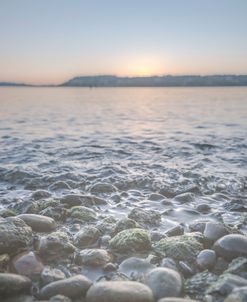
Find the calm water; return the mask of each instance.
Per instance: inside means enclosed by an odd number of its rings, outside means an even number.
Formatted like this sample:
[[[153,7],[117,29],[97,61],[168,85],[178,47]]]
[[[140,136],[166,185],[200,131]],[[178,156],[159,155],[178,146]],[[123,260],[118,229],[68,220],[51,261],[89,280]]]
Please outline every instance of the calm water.
[[[212,219],[220,219],[233,224],[240,219],[246,219],[244,204],[246,196],[247,136],[247,88],[104,88],[100,89],[70,88],[0,88],[0,137],[1,141],[0,158],[0,194],[2,208],[21,200],[28,200],[33,191],[41,189],[47,190],[55,197],[71,192],[87,194],[94,183],[111,183],[118,188],[117,194],[105,196],[109,206],[102,210],[118,215],[129,212],[133,205],[149,208],[164,210],[164,229],[167,219],[184,222],[206,216],[193,210],[198,203],[208,203],[212,208],[212,212],[205,217]],[[161,192],[171,204],[165,205],[149,200],[149,194]],[[71,189],[64,189],[52,185],[58,181],[65,181]],[[229,208],[233,204],[236,209]],[[182,198],[176,198],[180,193]]]

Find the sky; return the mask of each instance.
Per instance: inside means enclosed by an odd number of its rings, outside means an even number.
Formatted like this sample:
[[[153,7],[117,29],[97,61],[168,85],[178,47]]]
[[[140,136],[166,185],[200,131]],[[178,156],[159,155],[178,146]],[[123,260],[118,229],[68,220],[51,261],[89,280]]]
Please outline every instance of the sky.
[[[85,75],[112,74],[120,76],[138,76],[172,74],[247,74],[247,0],[72,0],[0,0],[0,81],[20,82],[42,84],[52,84],[61,83],[75,76]]]

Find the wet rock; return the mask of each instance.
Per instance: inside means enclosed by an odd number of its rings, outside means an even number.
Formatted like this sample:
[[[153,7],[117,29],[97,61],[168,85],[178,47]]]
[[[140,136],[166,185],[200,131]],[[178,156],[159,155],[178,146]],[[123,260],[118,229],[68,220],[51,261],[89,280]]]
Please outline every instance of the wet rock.
[[[223,275],[219,277],[219,279],[208,288],[207,293],[213,297],[215,296],[214,300],[216,300],[216,297],[220,296],[223,298],[230,294],[233,289],[236,288],[240,287],[247,286],[247,280],[238,276],[231,274],[223,274]]]
[[[160,201],[166,198],[162,195],[158,193],[153,193],[149,195],[148,198],[150,201]]]
[[[199,253],[203,248],[202,244],[192,235],[185,235],[170,237],[162,239],[157,243],[154,246],[155,251],[160,254],[174,259],[179,261],[180,260],[190,261],[194,260]]]
[[[154,225],[158,225],[161,221],[161,215],[158,211],[149,209],[150,210],[146,210],[139,208],[135,208],[133,209],[132,209],[128,216],[131,219],[137,222],[141,225],[147,225],[145,224]]]
[[[70,209],[68,213],[69,217],[80,220],[80,221],[85,222],[89,222],[87,223],[94,222],[96,219],[96,215],[95,211],[86,207],[82,206],[75,206]]]
[[[221,223],[212,222],[208,222],[205,227],[204,233],[203,233],[205,240],[205,242],[206,246],[210,246],[218,239],[228,234],[228,232],[225,226]]]
[[[197,300],[192,300],[189,298],[163,298],[157,301],[160,302],[200,302]]]
[[[169,237],[183,235],[184,233],[184,228],[180,225],[179,225],[172,227],[173,228],[167,230],[165,233],[165,235],[167,235]]]
[[[182,204],[186,203],[190,203],[194,201],[195,197],[193,193],[187,192],[185,193],[180,194],[176,196],[175,196],[174,200],[178,201]]]
[[[38,201],[38,205],[40,210],[43,210],[49,207],[56,207],[60,206],[60,204],[59,200],[58,200],[51,198],[46,198],[48,199],[40,200]]]
[[[16,256],[12,261],[13,270],[18,274],[27,276],[28,277],[32,279],[33,278],[40,275],[44,267],[43,264],[37,255],[36,256],[34,252],[30,252],[26,253],[26,252]]]
[[[217,275],[221,275],[227,268],[229,263],[223,258],[221,257],[217,257],[216,262],[212,271],[213,273]]]
[[[23,293],[27,293],[30,291],[31,285],[31,281],[29,278],[15,274],[5,273],[0,273],[0,297],[2,297],[6,295],[15,295]]]
[[[104,302],[153,302],[153,296],[151,290],[145,285],[138,282],[130,281],[110,281],[108,282],[100,282],[96,283],[92,286],[90,288],[87,293],[86,300],[88,302],[99,302],[97,301]]]
[[[115,232],[114,231],[117,221],[114,217],[110,216],[109,216],[100,221],[96,224],[96,228],[99,229],[102,234],[109,234],[111,235]]]
[[[247,300],[247,286],[243,286],[245,287],[237,288],[233,289],[232,291],[227,297],[224,301],[225,302],[246,302]]]
[[[202,221],[198,220],[200,221],[195,221],[189,224],[189,229],[193,232],[198,232],[203,233],[205,229],[207,221]]]
[[[152,270],[146,275],[145,282],[145,284],[149,286],[151,289],[153,293],[155,299],[157,300],[164,297],[179,297],[181,294],[183,289],[183,285],[182,280],[179,273],[173,270],[166,268],[156,268]]]
[[[147,260],[140,258],[135,257],[131,257],[126,259],[119,265],[119,272],[123,273],[124,274],[129,278],[133,280],[143,281],[144,280],[144,276],[151,270],[155,268],[155,266],[154,265],[149,263]]]
[[[216,254],[214,250],[204,249],[206,250],[202,250],[198,255],[196,260],[198,267],[202,270],[209,269],[209,270],[213,268],[215,264],[216,260]]]
[[[23,250],[27,249],[27,247],[31,244],[32,240],[32,231],[30,227],[22,220],[18,218],[13,217],[9,217],[7,218],[0,218],[0,254],[5,254],[3,253],[12,254],[10,255],[15,254]]]
[[[225,272],[226,273],[236,274],[237,275],[243,278],[247,279],[247,258],[239,257],[235,259],[229,264],[229,265]]]
[[[84,228],[74,235],[74,243],[77,247],[82,248],[88,247],[92,247],[96,245],[98,240],[100,236],[100,233],[98,229],[92,226],[85,226]]]
[[[104,266],[112,260],[112,257],[106,250],[102,249],[85,249],[81,251],[80,252],[76,257],[76,263],[79,265],[84,265],[96,267],[100,267]]]
[[[39,205],[37,201],[27,200],[20,200],[20,201],[13,203],[11,209],[15,212],[20,214],[23,213],[38,214],[40,209],[39,210]]]
[[[71,188],[67,182],[63,181],[58,181],[49,186],[49,190],[53,191],[62,190],[70,190]]]
[[[150,236],[146,230],[136,228],[134,229],[130,229],[124,230],[120,232],[114,237],[110,240],[109,244],[111,249],[115,250],[117,252],[133,252],[140,251],[140,252],[148,250],[151,248],[151,243]]]
[[[235,234],[230,234],[232,235],[227,235],[217,240],[213,247],[217,254],[217,255],[221,256],[226,259],[231,260],[238,257],[242,256],[247,257],[247,236]]]
[[[163,258],[160,265],[162,267],[172,269],[176,271],[178,270],[176,262],[171,258],[165,257],[167,258]]]
[[[93,185],[92,185],[90,189],[90,192],[93,194],[109,194],[117,192],[117,188],[114,186],[110,184],[106,183],[97,183]]]
[[[93,204],[89,201],[85,201],[85,199],[83,195],[71,194],[67,194],[69,195],[66,195],[61,198],[60,199],[61,204],[62,204],[67,208],[69,208],[77,206],[90,206]]]
[[[81,297],[83,297],[86,293],[89,288],[92,284],[92,283],[89,279],[82,275],[77,275],[63,280],[57,281],[50,283],[42,288],[40,292],[40,298],[43,299],[48,299],[54,296],[59,295],[63,295],[70,298]]]
[[[201,213],[204,214],[206,214],[210,212],[211,208],[208,204],[204,203],[200,203],[202,204],[198,204],[196,207],[196,210]]]
[[[50,207],[50,206],[41,211],[40,212],[39,214],[45,216],[49,217],[55,220],[55,221],[59,221],[64,222],[66,220],[67,210],[64,208],[57,206],[59,207]]]
[[[187,278],[195,274],[195,270],[194,269],[191,265],[184,261],[179,261],[178,264],[179,269],[181,273],[182,273],[185,278]]]
[[[48,191],[42,190],[38,190],[34,192],[33,192],[31,196],[32,199],[37,200],[44,199],[50,197],[51,195]]]
[[[56,227],[56,223],[52,218],[40,215],[34,214],[20,214],[22,215],[18,215],[17,217],[23,220],[27,225],[31,227],[33,231],[38,232],[49,232],[53,231]]]
[[[209,286],[216,282],[218,277],[215,275],[207,271],[203,271],[205,272],[198,273],[193,276],[185,281],[185,293],[191,297],[191,298],[201,300],[203,301],[206,294],[206,292]]]
[[[151,239],[152,242],[156,242],[161,240],[161,239],[166,237],[166,235],[161,233],[161,232],[154,230],[153,229],[150,233]]]
[[[1,255],[0,256],[0,273],[8,271],[9,262],[10,258],[8,254],[3,254]]]
[[[38,250],[40,254],[40,256],[46,260],[46,261],[57,260],[61,258],[65,258],[67,257],[75,251],[75,247],[71,244],[69,238],[66,233],[60,232],[54,232],[46,236],[42,236],[40,240]]]
[[[124,230],[133,228],[137,228],[138,226],[137,222],[131,219],[127,218],[122,218],[124,219],[119,220],[116,224],[114,231],[114,234],[116,234]]]
[[[62,295],[56,295],[49,299],[49,302],[71,302],[73,301],[69,298]]]
[[[4,218],[16,216],[16,215],[15,211],[9,209],[3,208],[5,209],[1,209],[0,212],[0,217],[3,217]]]
[[[45,285],[52,282],[57,281],[59,281],[65,279],[65,274],[61,270],[54,268],[52,268],[48,266],[45,266],[41,274],[41,276],[42,284]]]

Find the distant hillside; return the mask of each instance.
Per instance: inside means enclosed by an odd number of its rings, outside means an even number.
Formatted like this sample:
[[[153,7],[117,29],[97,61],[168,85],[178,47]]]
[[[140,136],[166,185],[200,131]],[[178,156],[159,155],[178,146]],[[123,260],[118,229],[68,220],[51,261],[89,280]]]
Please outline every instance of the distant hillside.
[[[120,77],[109,75],[102,75],[100,76],[86,76],[76,77],[60,85],[60,86],[77,87],[173,87],[202,86],[247,86],[247,75],[222,75],[200,76],[196,75],[174,76],[169,75],[165,76],[139,77]]]
[[[0,82],[0,86],[12,86],[10,87],[15,86],[19,86],[17,87],[24,86],[33,86],[31,85],[22,83],[18,83],[6,82]]]

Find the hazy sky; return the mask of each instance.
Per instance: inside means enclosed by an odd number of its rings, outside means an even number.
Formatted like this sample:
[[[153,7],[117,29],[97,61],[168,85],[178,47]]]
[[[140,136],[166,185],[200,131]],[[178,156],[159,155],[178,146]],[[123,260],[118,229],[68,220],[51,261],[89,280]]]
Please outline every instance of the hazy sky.
[[[38,83],[59,83],[77,75],[95,74],[140,75],[165,74],[200,74],[247,73],[247,0],[0,0],[0,81],[12,81]]]

